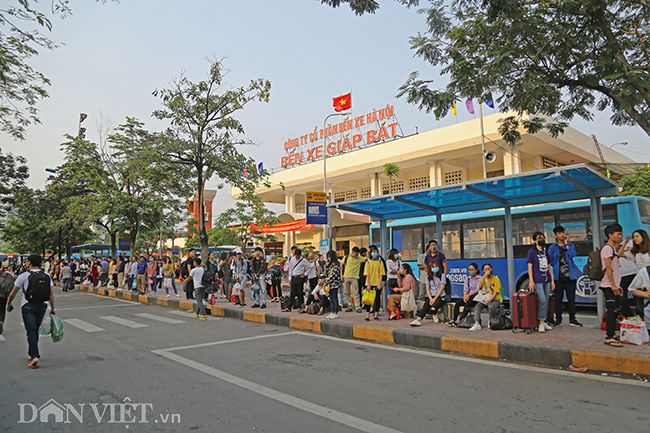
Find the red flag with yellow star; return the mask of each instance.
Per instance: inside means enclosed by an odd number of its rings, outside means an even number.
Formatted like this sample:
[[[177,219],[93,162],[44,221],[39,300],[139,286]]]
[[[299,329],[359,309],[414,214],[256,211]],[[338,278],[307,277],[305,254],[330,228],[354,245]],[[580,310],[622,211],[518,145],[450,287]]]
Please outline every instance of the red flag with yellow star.
[[[340,112],[342,111],[351,109],[351,93],[348,93],[350,94],[340,96],[335,98],[333,98],[333,105],[336,112]]]

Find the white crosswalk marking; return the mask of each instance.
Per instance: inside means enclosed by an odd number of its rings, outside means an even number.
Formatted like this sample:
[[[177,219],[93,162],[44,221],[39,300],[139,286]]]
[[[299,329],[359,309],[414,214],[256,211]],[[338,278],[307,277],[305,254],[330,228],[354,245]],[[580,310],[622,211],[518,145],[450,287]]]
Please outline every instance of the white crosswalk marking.
[[[167,323],[173,324],[186,323],[186,322],[182,320],[159,316],[147,313],[140,313],[135,315],[137,316],[154,320],[162,322]]]
[[[168,313],[174,314],[187,317],[191,317],[193,313],[183,310],[182,311],[178,310],[169,310]]]
[[[113,316],[103,316],[101,318],[118,324],[132,328],[137,328],[148,327],[148,325],[125,319]]]
[[[0,341],[5,341],[5,338],[2,336],[0,336]]]
[[[72,318],[74,319],[63,319],[63,321],[86,332],[95,332],[104,331],[104,329],[91,324],[82,320]]]

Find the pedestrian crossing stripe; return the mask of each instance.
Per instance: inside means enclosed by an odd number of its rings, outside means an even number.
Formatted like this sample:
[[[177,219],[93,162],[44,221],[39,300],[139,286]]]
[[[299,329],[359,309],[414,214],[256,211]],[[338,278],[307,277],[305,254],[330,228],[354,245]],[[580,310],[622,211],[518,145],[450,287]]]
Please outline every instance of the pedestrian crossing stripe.
[[[5,338],[4,337],[0,335],[0,341],[5,341]]]
[[[118,324],[132,328],[137,328],[148,327],[148,325],[140,323],[135,322],[137,321],[132,321],[114,316],[103,316],[102,319]]]
[[[137,316],[149,319],[172,324],[187,323],[184,321],[179,319],[175,319],[161,316],[159,316],[147,313],[140,313],[138,314],[134,314]]]
[[[73,318],[74,319],[63,319],[63,321],[86,332],[95,332],[104,331],[104,329],[91,324],[82,320]]]

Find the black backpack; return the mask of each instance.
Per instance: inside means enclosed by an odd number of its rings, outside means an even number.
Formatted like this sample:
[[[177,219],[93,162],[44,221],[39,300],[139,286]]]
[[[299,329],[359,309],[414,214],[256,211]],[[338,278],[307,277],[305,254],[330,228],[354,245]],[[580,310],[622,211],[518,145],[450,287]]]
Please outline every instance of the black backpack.
[[[8,273],[5,272],[0,275],[0,298],[8,298],[15,284],[15,279]]]
[[[212,283],[214,282],[215,277],[214,273],[211,272],[206,269],[203,274],[201,278],[201,285],[205,288],[210,288]]]
[[[40,269],[38,272],[30,272],[28,279],[28,286],[25,292],[25,299],[30,303],[41,303],[49,300],[51,292],[51,281],[50,276]]]

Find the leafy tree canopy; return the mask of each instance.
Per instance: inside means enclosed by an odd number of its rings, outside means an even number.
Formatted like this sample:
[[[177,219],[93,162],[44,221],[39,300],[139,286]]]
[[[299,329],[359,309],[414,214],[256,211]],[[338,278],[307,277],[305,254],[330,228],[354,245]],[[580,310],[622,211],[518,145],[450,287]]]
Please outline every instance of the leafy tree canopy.
[[[646,167],[637,167],[635,175],[623,177],[620,181],[622,185],[621,195],[626,196],[638,196],[650,198],[650,168]]]

